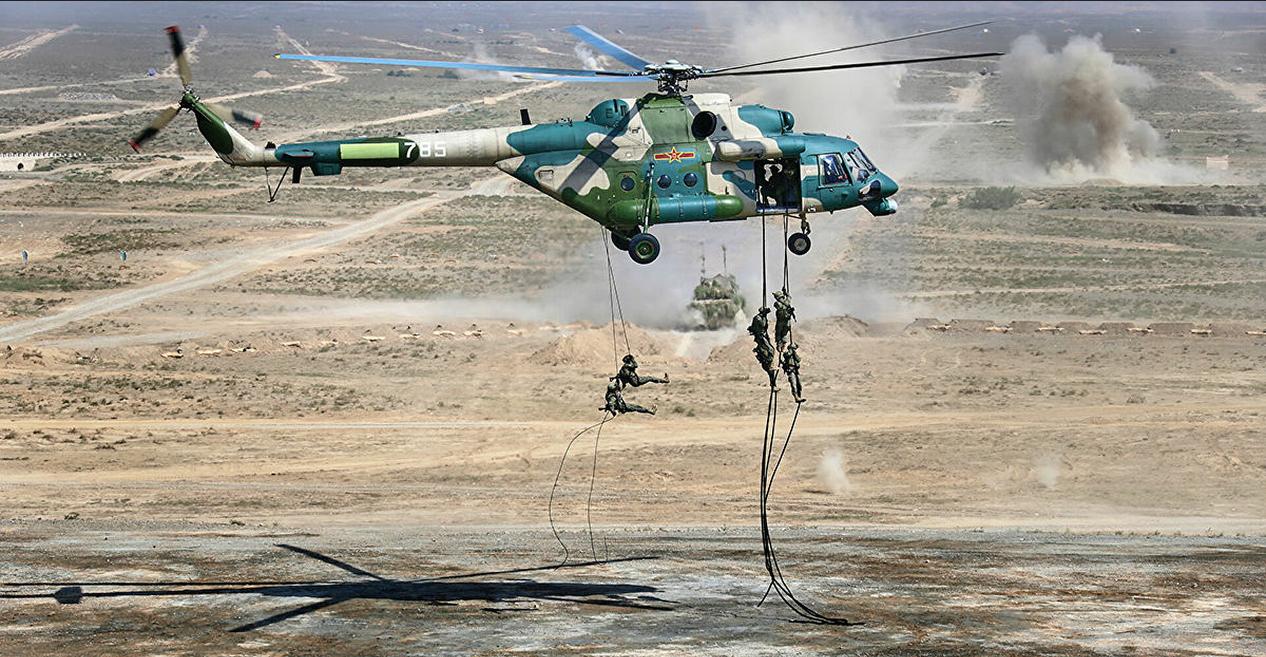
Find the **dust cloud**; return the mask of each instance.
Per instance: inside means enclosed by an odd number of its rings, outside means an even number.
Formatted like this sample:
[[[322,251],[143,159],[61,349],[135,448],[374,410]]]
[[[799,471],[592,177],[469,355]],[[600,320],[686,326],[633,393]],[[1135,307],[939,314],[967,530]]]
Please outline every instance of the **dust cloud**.
[[[606,58],[597,54],[583,43],[577,43],[574,47],[574,52],[581,64],[582,68],[592,70],[605,70],[609,63]]]
[[[1045,454],[1034,459],[1032,470],[1032,475],[1039,485],[1048,490],[1054,490],[1060,477],[1062,468],[1062,457],[1056,454]]]
[[[1105,51],[1099,37],[1073,36],[1061,50],[1050,50],[1036,34],[1019,37],[999,63],[1007,101],[1016,112],[1030,162],[1045,176],[1056,181],[1074,182],[1096,178],[1110,178],[1125,183],[1153,184],[1170,181],[1183,175],[1185,169],[1163,158],[1163,138],[1148,122],[1138,117],[1127,102],[1155,86],[1153,78],[1140,67],[1117,62],[1113,54]]]
[[[903,150],[890,140],[900,138],[901,132],[892,128],[892,119],[899,111],[898,92],[906,69],[903,65],[855,70],[762,77],[750,93],[741,95],[742,102],[759,102],[794,112],[797,131],[817,131],[858,139],[882,170],[903,174],[904,163],[894,162]],[[877,40],[893,35],[858,12],[841,10],[841,6],[833,3],[762,3],[730,6],[723,12],[712,12],[718,28],[739,36],[732,44],[733,63],[750,63]],[[822,65],[895,56],[899,51],[890,46],[882,50],[865,49],[794,62],[786,65]],[[752,38],[752,26],[760,26],[759,38]]]
[[[833,494],[840,495],[850,493],[853,487],[847,475],[845,458],[842,450],[838,448],[831,448],[824,451],[817,469],[817,477],[820,484],[824,486],[826,490]]]

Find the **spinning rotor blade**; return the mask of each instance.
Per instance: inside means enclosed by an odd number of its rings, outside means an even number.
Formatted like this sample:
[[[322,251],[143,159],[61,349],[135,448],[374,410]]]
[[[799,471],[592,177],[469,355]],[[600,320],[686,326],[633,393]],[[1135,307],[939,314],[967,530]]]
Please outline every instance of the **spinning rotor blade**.
[[[187,86],[191,83],[192,79],[191,69],[185,51],[185,47],[180,29],[177,25],[173,25],[166,28],[166,32],[168,33],[171,47],[177,67],[179,77],[183,86]]]
[[[539,67],[428,60],[312,55],[303,55],[276,53],[275,58],[286,60],[362,64],[375,64],[393,66],[435,68],[516,73],[545,76],[584,77],[612,76],[617,77],[641,77],[640,73],[626,72],[615,72],[595,70]]]
[[[144,129],[135,137],[129,141],[129,144],[134,151],[140,153],[140,146],[155,136],[167,125],[168,125],[181,109],[179,105],[166,109],[148,126]]]
[[[578,39],[595,48],[601,52],[614,58],[640,72],[652,63],[645,59],[620,46],[582,25],[574,25],[565,30],[570,34]]]
[[[254,129],[258,129],[262,125],[263,115],[251,111],[236,109],[232,109],[216,104],[203,102],[209,108],[222,119],[227,122],[236,122]]]
[[[596,76],[592,77],[537,75],[522,74],[512,76],[525,81],[576,83],[632,83],[656,80],[658,76],[650,75]]]
[[[708,73],[718,73],[764,65],[791,61],[868,47],[903,41],[956,31],[982,26],[992,23],[992,21],[982,21],[975,23],[925,32],[915,33],[903,36],[804,54],[742,65],[724,67],[715,69],[709,69]]]
[[[751,76],[850,69],[917,63],[956,60],[1000,56],[1004,54],[999,52],[979,53],[928,57],[840,64],[810,67],[749,71],[713,72],[702,73],[697,77],[702,78],[736,76]]]

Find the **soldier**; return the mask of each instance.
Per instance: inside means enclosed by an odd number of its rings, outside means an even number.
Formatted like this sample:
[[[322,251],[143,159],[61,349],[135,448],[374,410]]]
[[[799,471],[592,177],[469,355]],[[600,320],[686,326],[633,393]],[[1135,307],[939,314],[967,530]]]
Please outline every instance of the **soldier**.
[[[791,330],[790,322],[795,321],[795,310],[791,303],[790,293],[784,289],[773,292],[776,319],[775,328],[775,338],[778,351],[782,352],[788,342]]]
[[[776,207],[790,207],[791,177],[783,165],[772,165],[766,186],[766,196],[774,201],[769,205]]]
[[[647,383],[657,383],[666,384],[669,382],[666,373],[664,378],[660,378],[651,376],[643,377],[638,375],[636,371],[638,366],[634,356],[628,353],[623,359],[623,364],[616,376],[612,378],[620,381],[623,385],[628,386],[639,387]]]
[[[654,409],[628,403],[623,399],[622,392],[624,384],[618,377],[611,377],[605,396],[605,406],[600,409],[610,413],[614,416],[629,412],[635,412],[655,415]]]
[[[754,340],[756,345],[753,351],[758,361],[769,377],[771,389],[777,390],[776,382],[775,353],[768,335],[768,315],[771,310],[767,307],[761,307],[753,318],[748,330]]]
[[[803,403],[805,400],[802,395],[802,388],[799,373],[800,363],[800,359],[797,352],[797,347],[794,342],[790,342],[783,351],[780,358],[780,364],[787,377],[791,391],[797,404]]]

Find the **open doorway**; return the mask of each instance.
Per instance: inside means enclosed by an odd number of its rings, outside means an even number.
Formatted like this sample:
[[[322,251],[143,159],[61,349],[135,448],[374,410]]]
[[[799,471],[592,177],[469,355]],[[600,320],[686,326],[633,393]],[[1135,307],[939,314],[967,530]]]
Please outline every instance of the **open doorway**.
[[[766,213],[801,212],[801,176],[798,158],[781,158],[779,159],[758,160],[755,164],[757,187],[757,208],[759,212]]]

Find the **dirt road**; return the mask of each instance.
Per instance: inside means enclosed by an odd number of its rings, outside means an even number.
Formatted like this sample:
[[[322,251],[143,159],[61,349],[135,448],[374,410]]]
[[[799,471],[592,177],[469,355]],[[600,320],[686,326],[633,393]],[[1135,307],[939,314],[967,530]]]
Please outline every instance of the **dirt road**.
[[[408,203],[379,212],[363,221],[336,228],[286,244],[253,250],[170,280],[142,287],[109,294],[76,305],[53,315],[7,325],[0,327],[0,342],[15,343],[86,318],[131,307],[141,303],[172,294],[192,290],[228,280],[282,259],[312,252],[372,233],[394,224],[422,211],[463,195],[478,193],[477,188],[469,191],[446,194]]]
[[[41,32],[30,36],[0,49],[0,61],[17,59],[27,54],[32,50],[80,27],[76,24],[59,30]]]

